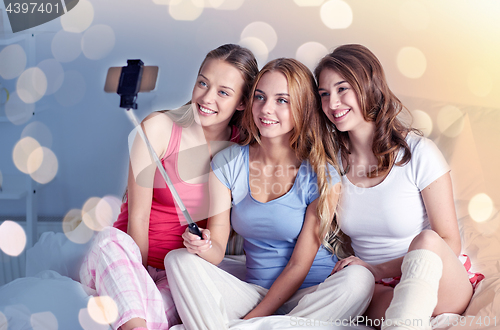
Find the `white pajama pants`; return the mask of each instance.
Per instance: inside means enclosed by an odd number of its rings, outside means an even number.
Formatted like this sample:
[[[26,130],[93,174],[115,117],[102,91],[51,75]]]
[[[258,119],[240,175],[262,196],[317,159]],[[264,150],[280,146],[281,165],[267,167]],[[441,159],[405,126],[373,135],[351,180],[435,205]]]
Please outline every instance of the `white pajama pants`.
[[[138,246],[130,236],[118,229],[108,226],[95,237],[90,250],[85,258],[80,271],[81,282],[88,294],[112,297],[118,308],[118,319],[110,325],[116,330],[124,323],[133,318],[141,318],[145,320],[149,329],[156,329],[165,330],[180,322],[171,294],[165,271],[149,266],[147,270],[143,265],[140,251]]]
[[[256,306],[263,298],[268,290],[262,287],[242,281],[208,262],[196,255],[191,254],[185,249],[178,249],[167,254],[165,261],[167,276],[173,298],[181,319],[186,329],[205,329],[216,330],[227,329],[230,321],[242,318]],[[318,285],[298,290],[275,314],[286,314],[291,317],[301,317],[326,322],[355,318],[363,313],[370,303],[374,288],[374,277],[366,268],[358,265],[352,265],[331,276],[322,283]]]

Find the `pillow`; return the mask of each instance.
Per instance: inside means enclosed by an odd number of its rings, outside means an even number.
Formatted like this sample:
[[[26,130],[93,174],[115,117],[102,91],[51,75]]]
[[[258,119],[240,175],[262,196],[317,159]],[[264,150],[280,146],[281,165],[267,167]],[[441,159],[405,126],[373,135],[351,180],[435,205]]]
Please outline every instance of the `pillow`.
[[[40,272],[36,277],[20,278],[0,287],[0,329],[11,329],[22,330],[43,329],[102,330],[110,329],[108,325],[103,326],[96,323],[88,316],[87,305],[89,297],[84,291],[81,284],[67,277],[62,276],[51,270]]]
[[[69,240],[64,233],[44,232],[36,244],[31,248],[27,250],[26,259],[26,277],[34,276],[40,272],[46,270],[53,270],[63,276],[67,276],[76,281],[80,281],[79,274],[79,270],[82,262],[90,246],[91,240],[84,244],[78,244]]]

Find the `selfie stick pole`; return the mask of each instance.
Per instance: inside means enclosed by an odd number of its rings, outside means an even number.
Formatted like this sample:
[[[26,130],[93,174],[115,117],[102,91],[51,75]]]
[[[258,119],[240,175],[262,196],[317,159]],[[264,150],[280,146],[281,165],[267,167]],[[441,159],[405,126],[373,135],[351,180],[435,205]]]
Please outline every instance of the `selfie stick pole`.
[[[129,118],[137,129],[139,134],[146,144],[150,153],[153,158],[155,162],[157,167],[165,181],[175,201],[181,210],[184,216],[187,221],[190,232],[198,236],[203,239],[202,234],[198,227],[191,217],[174,186],[167,174],[159,158],[150,143],[135,115],[131,109],[126,109],[126,112]]]

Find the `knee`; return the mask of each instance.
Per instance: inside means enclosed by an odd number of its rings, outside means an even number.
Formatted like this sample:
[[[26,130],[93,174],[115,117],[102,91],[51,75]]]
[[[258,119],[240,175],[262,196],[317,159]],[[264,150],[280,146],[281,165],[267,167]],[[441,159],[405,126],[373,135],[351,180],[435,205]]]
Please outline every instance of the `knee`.
[[[409,251],[414,250],[420,249],[424,249],[432,251],[436,253],[438,252],[443,242],[442,238],[433,230],[424,230],[414,238],[409,247]]]
[[[184,263],[189,262],[189,259],[197,256],[190,253],[184,248],[179,248],[181,249],[176,249],[171,251],[166,255],[164,259],[164,263],[165,269],[170,269],[171,267],[170,266],[175,264],[180,265]]]
[[[124,241],[130,240],[134,240],[126,233],[116,228],[112,227],[105,227],[105,228],[96,234],[94,240],[100,248],[108,244],[113,243],[120,243]]]
[[[346,287],[353,293],[357,296],[371,298],[373,294],[375,286],[375,279],[373,275],[366,267],[359,265],[350,265],[342,270],[345,274]]]

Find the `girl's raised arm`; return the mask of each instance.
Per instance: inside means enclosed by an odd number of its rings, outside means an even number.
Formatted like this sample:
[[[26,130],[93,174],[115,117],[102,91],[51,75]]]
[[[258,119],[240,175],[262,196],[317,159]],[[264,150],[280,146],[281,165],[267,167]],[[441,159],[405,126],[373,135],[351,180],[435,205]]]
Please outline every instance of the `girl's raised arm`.
[[[139,247],[141,254],[143,264],[146,268],[148,256],[148,241],[149,223],[152,201],[154,178],[156,170],[156,166],[149,152],[146,144],[138,133],[132,140],[130,151],[130,156],[128,180],[128,225],[127,232],[134,240]],[[153,148],[161,160],[164,156],[169,142],[173,124],[170,118],[162,113],[156,112],[149,115],[142,121],[141,125]]]

